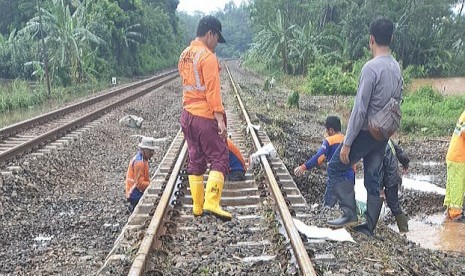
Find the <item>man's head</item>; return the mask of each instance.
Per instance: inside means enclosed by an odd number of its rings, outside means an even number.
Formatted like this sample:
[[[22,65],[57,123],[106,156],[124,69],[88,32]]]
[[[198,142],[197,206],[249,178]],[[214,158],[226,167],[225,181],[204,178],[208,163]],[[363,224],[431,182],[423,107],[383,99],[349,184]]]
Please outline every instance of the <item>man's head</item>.
[[[392,21],[388,19],[382,18],[380,18],[375,20],[370,24],[370,45],[371,47],[373,43],[375,43],[379,46],[390,46],[393,37],[394,25]]]
[[[340,132],[341,130],[341,122],[338,116],[328,116],[326,119],[325,126],[327,135],[330,136],[335,135],[335,134]]]
[[[221,22],[213,16],[209,15],[200,19],[198,24],[196,33],[196,37],[200,39],[212,50],[216,47],[218,43],[224,43],[226,42],[224,38],[221,33],[222,29]]]
[[[143,137],[141,141],[138,146],[141,152],[142,152],[145,159],[148,160],[153,156],[154,152],[154,150],[158,147],[156,146],[155,145],[155,139],[150,137]]]

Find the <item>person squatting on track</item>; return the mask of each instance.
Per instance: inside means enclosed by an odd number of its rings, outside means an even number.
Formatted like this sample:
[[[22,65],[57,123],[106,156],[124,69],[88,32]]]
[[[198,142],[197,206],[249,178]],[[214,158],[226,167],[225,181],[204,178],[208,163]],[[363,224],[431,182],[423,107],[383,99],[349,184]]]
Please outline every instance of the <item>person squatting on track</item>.
[[[127,172],[125,190],[125,194],[126,198],[129,202],[128,210],[132,212],[142,196],[144,192],[150,183],[149,170],[149,166],[148,162],[153,155],[156,148],[155,143],[155,139],[150,137],[143,137],[141,141],[138,146],[139,148],[137,154],[130,160]]]
[[[328,116],[325,122],[325,126],[327,137],[324,139],[322,144],[315,155],[314,155],[303,164],[299,166],[294,169],[294,174],[299,177],[306,171],[318,166],[320,166],[323,162],[325,160],[329,161],[338,147],[342,142],[344,138],[344,134],[341,133],[341,122],[338,116]],[[324,208],[328,209],[334,207],[337,201],[336,195],[334,193],[334,187],[330,186],[330,182],[327,180],[326,187],[324,197]],[[350,168],[344,172],[344,177],[350,182],[355,183],[355,172],[354,168]]]
[[[341,227],[354,225],[358,222],[355,197],[354,184],[343,177],[343,172],[347,171],[351,166],[363,158],[364,176],[364,185],[367,191],[367,209],[365,213],[366,222],[356,226],[352,229],[367,235],[372,236],[380,214],[382,203],[380,196],[381,180],[381,169],[387,142],[385,138],[380,141],[370,134],[368,126],[368,119],[377,114],[392,100],[401,102],[403,81],[399,64],[391,54],[390,45],[393,37],[394,23],[388,19],[376,19],[370,25],[369,45],[373,58],[364,65],[362,69],[354,104],[349,121],[345,138],[334,154],[328,165],[328,181],[330,186],[334,186],[342,214],[340,218],[328,221],[327,224],[332,227]]]
[[[410,160],[401,147],[396,144],[392,139],[389,139],[385,151],[382,173],[383,174],[382,187],[386,200],[386,202],[392,213],[395,217],[398,228],[400,233],[408,232],[408,220],[406,214],[402,210],[399,202],[399,198],[398,194],[399,188],[402,183],[402,177],[398,170],[398,163],[399,161],[402,165],[404,173],[408,170]]]
[[[465,220],[463,213],[463,197],[465,190],[465,110],[464,110],[458,120],[454,129],[447,153],[446,157],[447,171],[446,193],[443,205],[447,207],[446,214],[449,219],[460,222],[464,222]]]
[[[220,77],[219,73],[220,67],[214,50],[218,43],[226,43],[221,33],[222,29],[221,22],[213,16],[206,16],[201,18],[197,26],[196,37],[185,50],[181,53],[178,65],[178,69],[182,79],[183,91],[183,108],[181,116],[181,127],[188,146],[189,161],[187,169],[190,189],[193,201],[193,216],[200,216],[205,211],[223,220],[230,220],[233,215],[221,209],[220,203],[225,177],[229,170],[229,166],[225,112],[220,91]],[[205,191],[203,183],[203,175],[206,171],[208,162],[211,165]]]

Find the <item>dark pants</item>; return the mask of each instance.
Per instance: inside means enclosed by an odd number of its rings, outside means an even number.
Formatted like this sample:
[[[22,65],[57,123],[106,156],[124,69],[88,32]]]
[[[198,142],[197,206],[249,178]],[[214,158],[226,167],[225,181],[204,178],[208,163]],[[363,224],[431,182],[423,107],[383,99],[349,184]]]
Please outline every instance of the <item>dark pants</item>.
[[[386,202],[391,211],[394,216],[396,216],[402,213],[402,210],[400,206],[398,195],[398,185],[397,185],[389,187],[385,187],[384,191],[385,193]]]
[[[245,172],[240,170],[233,170],[235,171],[230,171],[227,178],[228,181],[245,181]]]
[[[212,170],[221,172],[225,176],[227,175],[229,168],[229,152],[227,142],[220,137],[217,122],[215,119],[211,119],[195,116],[184,110],[183,109],[181,117],[181,127],[188,146],[189,161],[188,168],[188,174],[197,175],[203,175],[207,168],[207,163],[211,164],[210,169]]]
[[[364,176],[364,184],[368,195],[376,196],[380,197],[380,190],[382,178],[381,172],[386,145],[387,141],[380,142],[376,140],[370,135],[368,131],[361,130],[354,141],[353,141],[349,155],[349,164],[342,163],[340,159],[340,152],[343,144],[342,142],[333,155],[328,166],[328,186],[335,187],[341,183],[353,181],[343,174],[352,167],[357,162],[363,158]]]
[[[132,212],[138,203],[140,199],[143,195],[143,192],[142,192],[136,188],[135,188],[130,195],[128,199],[129,204],[130,202],[129,210]]]

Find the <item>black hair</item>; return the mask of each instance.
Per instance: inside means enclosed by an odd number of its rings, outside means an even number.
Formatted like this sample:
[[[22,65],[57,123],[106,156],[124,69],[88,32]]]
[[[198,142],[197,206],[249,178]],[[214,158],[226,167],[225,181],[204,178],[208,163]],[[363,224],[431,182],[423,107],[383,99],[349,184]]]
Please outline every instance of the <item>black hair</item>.
[[[390,46],[394,29],[394,25],[392,21],[388,19],[384,18],[380,18],[375,20],[370,24],[370,35],[373,35],[375,42],[379,45],[386,46]]]
[[[340,117],[334,116],[328,116],[326,119],[325,125],[326,129],[333,128],[336,132],[340,132],[341,130],[341,122],[339,118]]]
[[[196,32],[196,37],[202,37],[206,35],[208,31],[212,31],[214,35],[215,34],[219,34],[218,41],[218,43],[226,43],[225,39],[224,38],[221,33],[222,29],[222,27],[221,22],[215,17],[210,15],[204,16],[206,17],[201,18],[198,24]]]

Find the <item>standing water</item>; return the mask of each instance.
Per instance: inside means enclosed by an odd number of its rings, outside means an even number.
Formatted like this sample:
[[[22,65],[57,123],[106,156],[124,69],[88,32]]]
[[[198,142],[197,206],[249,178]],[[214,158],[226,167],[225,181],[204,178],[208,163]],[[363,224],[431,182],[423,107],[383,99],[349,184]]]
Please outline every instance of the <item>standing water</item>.
[[[430,78],[414,79],[409,88],[413,91],[423,86],[432,86],[436,90],[440,92],[444,95],[465,95],[465,77],[459,77],[455,78]]]
[[[409,219],[409,232],[405,234],[409,240],[419,244],[422,247],[435,250],[465,252],[465,223],[455,222],[447,219],[443,213],[438,213],[431,215],[418,215]],[[428,182],[431,176],[413,175],[403,178],[403,184],[404,188],[424,192],[437,194],[441,196],[445,194],[445,189]],[[355,187],[356,191],[356,199],[358,194],[364,195],[366,201],[366,191],[363,185],[363,179],[357,179]],[[396,223],[388,226],[397,233],[398,229]]]

